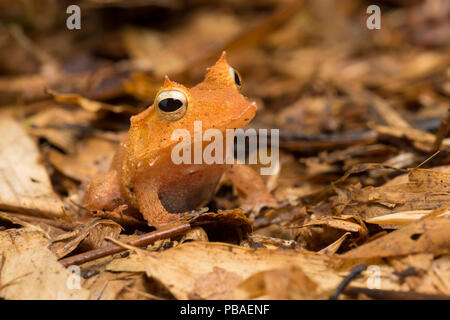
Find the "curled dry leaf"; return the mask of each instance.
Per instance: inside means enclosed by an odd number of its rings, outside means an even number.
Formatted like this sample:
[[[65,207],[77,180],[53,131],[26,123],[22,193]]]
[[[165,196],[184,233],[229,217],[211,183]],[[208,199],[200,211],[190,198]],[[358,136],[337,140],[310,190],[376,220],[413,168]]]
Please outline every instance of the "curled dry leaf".
[[[208,240],[208,236],[204,229],[200,227],[195,227],[188,231],[180,240],[180,244],[187,242],[194,241],[203,241],[207,242]]]
[[[51,101],[46,101],[48,105],[46,109],[27,118],[25,122],[28,128],[28,132],[32,135],[37,137],[44,138],[54,145],[68,153],[74,153],[76,145],[76,137],[81,129],[89,125],[93,121],[97,119],[97,114],[78,108],[61,108],[57,102]]]
[[[430,214],[436,210],[412,210],[410,211],[406,211],[394,213],[367,219],[365,219],[365,222],[373,224],[388,225],[405,225],[410,223],[421,219]],[[446,211],[438,215],[442,216],[446,215],[448,218],[450,215],[450,211]]]
[[[342,215],[341,216],[331,217],[323,217],[315,219],[301,226],[301,229],[296,232],[296,240],[305,244],[306,248],[316,251],[321,249],[326,250],[329,246],[331,251],[332,249],[333,243],[340,244],[336,249],[337,250],[341,244],[339,241],[343,242],[347,238],[343,235],[347,233],[353,234],[352,241],[354,243],[363,242],[368,236],[368,231],[366,226],[362,220],[358,216]]]
[[[390,127],[379,125],[370,124],[370,126],[380,134],[392,136],[398,138],[406,138],[410,140],[414,141],[414,146],[420,150],[427,152],[429,152],[433,150],[436,137],[432,134],[418,129],[407,127]],[[450,148],[450,139],[443,139],[441,143],[444,148]]]
[[[66,94],[58,93],[48,89],[48,93],[52,95],[56,101],[70,104],[79,105],[84,109],[90,112],[98,112],[102,110],[109,111],[116,113],[125,113],[132,114],[136,113],[136,108],[131,106],[125,105],[114,105],[102,102],[96,101],[83,97],[78,94]]]
[[[350,232],[346,232],[344,235],[331,244],[329,245],[325,248],[319,251],[321,253],[328,255],[332,255],[336,253],[338,251],[342,244],[351,234]]]
[[[345,231],[357,233],[359,238],[366,238],[368,233],[367,228],[359,217],[344,215],[336,217],[325,217],[316,219],[301,226],[303,227],[316,226],[326,225],[333,228]]]
[[[429,169],[410,169],[408,176],[408,182],[402,183],[391,183],[378,187],[353,188],[346,195],[335,202],[335,207],[341,203],[345,205],[344,214],[354,214],[366,219],[398,212],[416,210],[427,210],[434,209],[439,206],[450,206],[450,173]]]
[[[400,256],[418,253],[435,253],[448,251],[450,248],[450,218],[444,217],[428,217],[413,223],[380,238],[352,250],[339,257],[346,259],[364,259],[380,257],[385,257]]]
[[[233,209],[231,210],[218,210],[218,212],[195,212],[192,214],[185,216],[191,224],[202,226],[211,241],[221,241],[233,243],[238,243],[252,231],[252,220],[248,219],[243,213],[241,209]]]
[[[76,153],[67,155],[52,149],[49,155],[49,160],[56,169],[65,175],[71,178],[81,182],[87,183],[98,174],[107,171],[110,165],[113,156],[117,146],[117,144],[104,139],[92,138],[88,138],[80,141],[76,145]]]
[[[67,255],[78,247],[80,247],[85,250],[91,250],[110,245],[110,242],[105,241],[105,237],[110,237],[116,239],[118,238],[122,228],[120,225],[110,220],[104,220],[94,219],[86,223],[81,224],[72,231],[61,235],[54,239],[53,238],[53,243],[49,248],[57,257],[59,259]]]
[[[241,242],[240,246],[246,246],[252,248],[269,248],[276,249],[278,248],[283,249],[292,248],[292,249],[297,247],[296,241],[292,240],[287,240],[278,238],[270,237],[258,234],[252,234],[248,236],[248,240]]]

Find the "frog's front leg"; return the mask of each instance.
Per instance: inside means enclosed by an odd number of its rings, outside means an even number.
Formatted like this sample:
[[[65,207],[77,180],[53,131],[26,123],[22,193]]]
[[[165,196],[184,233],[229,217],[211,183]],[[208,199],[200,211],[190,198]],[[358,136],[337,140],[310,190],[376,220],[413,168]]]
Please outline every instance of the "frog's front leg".
[[[243,193],[245,198],[241,206],[244,211],[250,211],[257,214],[263,207],[277,207],[277,201],[270,193],[267,189],[261,176],[249,166],[244,164],[236,164],[229,167],[225,173],[229,177],[240,193]]]
[[[158,186],[147,179],[138,179],[135,183],[135,192],[139,207],[139,211],[140,211],[143,217],[147,222],[149,226],[153,226],[159,228],[164,225],[179,220],[180,216],[179,214],[170,213],[165,209],[160,200],[158,194]]]
[[[120,190],[120,181],[116,170],[112,170],[105,173],[100,174],[94,177],[89,184],[86,189],[83,201],[83,206],[90,211],[112,211],[122,205],[127,204]]]

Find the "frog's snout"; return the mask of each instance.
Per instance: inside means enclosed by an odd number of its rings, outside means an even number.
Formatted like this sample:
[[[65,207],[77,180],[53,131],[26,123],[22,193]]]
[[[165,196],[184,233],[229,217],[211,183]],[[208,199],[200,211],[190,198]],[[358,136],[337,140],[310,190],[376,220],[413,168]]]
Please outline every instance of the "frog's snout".
[[[248,102],[244,105],[240,105],[239,112],[233,117],[232,118],[228,126],[228,128],[233,129],[242,127],[249,123],[254,117],[256,113],[257,107],[257,106],[255,102]]]

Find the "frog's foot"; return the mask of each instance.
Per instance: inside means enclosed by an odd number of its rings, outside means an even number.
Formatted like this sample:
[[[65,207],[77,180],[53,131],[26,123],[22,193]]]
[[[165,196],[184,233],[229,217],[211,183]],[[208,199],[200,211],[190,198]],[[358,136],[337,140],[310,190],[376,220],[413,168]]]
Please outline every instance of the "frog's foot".
[[[136,196],[138,201],[139,206],[139,210],[149,226],[152,226],[158,229],[163,226],[181,221],[183,215],[176,213],[170,213],[165,209],[160,200],[158,195],[157,188],[153,184],[146,181],[138,181],[135,188],[136,192]]]
[[[153,213],[149,219],[148,220],[145,214],[143,214],[143,215],[145,219],[146,219],[149,226],[153,226],[157,229],[163,228],[162,227],[182,221],[182,215],[177,213],[170,213],[166,211],[167,212],[162,212],[158,214]]]

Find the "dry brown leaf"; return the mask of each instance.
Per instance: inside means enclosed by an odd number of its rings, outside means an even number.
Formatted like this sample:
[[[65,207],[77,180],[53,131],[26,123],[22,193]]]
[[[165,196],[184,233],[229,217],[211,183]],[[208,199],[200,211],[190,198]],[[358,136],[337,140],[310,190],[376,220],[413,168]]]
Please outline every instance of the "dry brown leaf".
[[[194,241],[203,241],[207,242],[208,240],[208,236],[204,229],[200,227],[195,227],[191,229],[180,239],[180,244],[187,242]]]
[[[0,150],[0,208],[10,211],[27,213],[39,216],[48,217],[65,218],[64,206],[61,200],[55,193],[52,188],[49,177],[45,168],[40,162],[40,154],[38,149],[33,140],[29,137],[24,129],[17,121],[10,117],[1,115],[0,118]]]
[[[195,288],[199,280],[208,275],[213,276],[217,266],[223,270],[230,280],[238,277],[245,279],[260,271],[288,268],[292,266],[298,266],[310,278],[325,289],[334,288],[339,282],[341,278],[326,266],[328,258],[324,255],[290,250],[250,249],[222,243],[192,242],[158,253],[151,253],[140,250],[126,258],[113,260],[107,267],[109,271],[126,271],[130,272],[145,271],[149,277],[153,278],[164,284],[167,289],[178,299],[188,299]],[[204,298],[218,293],[213,287],[209,292],[204,286],[202,292]],[[228,283],[230,289],[235,284],[233,280]],[[226,291],[224,288],[221,292]]]
[[[110,245],[110,242],[104,241],[106,236],[116,239],[118,238],[122,228],[120,225],[110,220],[105,220],[93,219],[91,221],[81,224],[72,231],[61,235],[57,237],[49,248],[57,257],[59,259],[67,255],[78,247],[80,247],[85,250],[91,250]]]
[[[418,220],[435,211],[436,210],[413,210],[409,211],[405,211],[376,217],[373,218],[365,219],[365,222],[373,224],[388,225],[405,225]],[[450,216],[450,210],[440,214],[439,216]]]
[[[351,234],[350,232],[346,232],[344,235],[331,244],[329,245],[325,248],[319,251],[319,253],[322,253],[328,255],[332,255],[336,253],[338,251],[342,244]]]
[[[90,293],[89,300],[111,300],[116,299],[121,292],[129,285],[133,282],[133,274],[127,273],[120,273],[102,272],[90,278],[83,284],[83,288],[88,289]]]
[[[220,241],[230,243],[238,243],[252,231],[252,220],[246,217],[240,208],[229,210],[218,210],[218,212],[205,212],[205,210],[194,211],[193,213],[187,214],[185,218],[189,220],[193,225],[198,224],[204,228],[208,235],[211,241]]]
[[[408,182],[402,183],[405,178],[396,177],[396,180],[379,187],[351,188],[347,194],[350,198],[337,199],[335,205],[345,205],[346,207],[343,212],[346,214],[356,214],[366,219],[404,211],[419,210],[429,210],[434,209],[439,206],[450,206],[450,173],[431,169],[411,169],[408,176]]]
[[[379,257],[386,257],[399,256],[420,253],[433,253],[450,250],[450,218],[442,217],[428,217],[411,224],[373,241],[352,250],[339,257],[346,259],[365,259]]]
[[[203,57],[204,51],[208,52],[212,49],[222,48],[226,41],[232,39],[242,28],[241,22],[235,16],[222,11],[199,11],[188,17],[184,23],[164,33],[153,29],[148,29],[133,27],[125,27],[120,34],[120,38],[123,43],[125,48],[129,55],[134,61],[138,69],[151,70],[160,78],[166,74],[175,74],[182,71],[189,66],[190,60],[196,60],[199,55]],[[198,48],[204,48],[200,52]]]
[[[57,25],[66,18],[64,2],[31,0],[23,1],[0,1],[0,20],[18,22],[0,29],[0,140],[0,240],[14,250],[2,232],[22,234],[19,226],[42,237],[26,238],[26,253],[32,250],[50,256],[52,267],[56,257],[44,248],[52,241],[58,257],[103,245],[105,235],[117,239],[118,225],[85,220],[80,204],[83,186],[97,173],[106,170],[116,147],[103,140],[119,143],[129,123],[129,115],[151,104],[166,75],[189,88],[203,78],[205,71],[226,49],[230,65],[242,75],[242,94],[257,102],[258,111],[251,128],[280,128],[279,171],[264,178],[267,187],[280,202],[280,207],[261,211],[252,221],[238,209],[240,201],[225,178],[219,185],[215,197],[207,204],[208,208],[182,214],[194,228],[183,237],[158,240],[144,251],[121,244],[129,251],[82,264],[82,273],[91,299],[170,299],[179,298],[326,299],[352,268],[363,260],[368,268],[352,281],[351,286],[367,289],[378,277],[380,289],[401,290],[409,297],[422,293],[450,294],[450,260],[448,237],[450,175],[433,166],[450,164],[449,112],[450,78],[449,31],[450,2],[443,0],[392,0],[393,6],[383,6],[382,29],[375,31],[363,27],[367,3],[353,1],[229,0],[211,6],[207,1],[157,0],[84,1],[82,24],[97,32],[61,32]],[[0,293],[23,285],[31,277],[34,295],[47,295],[47,286],[54,287],[52,278],[39,283],[30,261],[10,272],[5,284],[2,266],[11,267],[0,249]],[[120,242],[136,238],[149,227],[137,218],[125,215],[125,206],[112,211],[97,211],[94,218],[112,219],[128,231],[118,236]],[[4,124],[4,114],[22,120],[28,134],[39,139],[43,163],[39,164],[39,150],[29,138],[32,150],[23,146],[22,135]],[[58,221],[66,212],[75,221],[69,224]],[[138,273],[104,271],[106,264],[119,269]],[[339,252],[361,256],[354,259],[341,259]],[[381,290],[378,295],[391,298],[393,293]],[[35,179],[35,171],[44,176],[44,183]],[[411,169],[407,175],[394,176],[414,167],[431,169]],[[17,297],[22,298],[29,292],[24,289]],[[24,250],[15,254],[22,259]]]
[[[447,254],[434,260],[432,264],[431,268],[433,275],[435,287],[439,288],[439,289],[443,294],[450,295],[450,255]]]
[[[421,253],[423,254],[412,254],[407,256],[391,258],[389,260],[389,264],[393,266],[395,270],[394,273],[398,275],[403,283],[402,284],[402,290],[410,291],[414,291],[432,294],[438,292],[445,295],[449,292],[448,282],[442,278],[442,271],[445,272],[442,268],[449,267],[445,263],[448,259],[449,255],[445,255],[436,260],[433,254]]]
[[[367,237],[368,232],[366,227],[359,217],[352,216],[346,215],[342,215],[337,217],[327,217],[319,218],[307,223],[302,225],[302,227],[317,226],[327,225],[329,227],[345,231],[357,233],[359,234],[359,238],[363,238]]]
[[[406,138],[413,141],[415,146],[420,150],[427,152],[433,150],[434,143],[436,139],[434,135],[430,133],[417,129],[409,127],[391,127],[372,124],[368,125],[375,130],[380,134],[392,136],[398,138]],[[442,139],[442,147],[449,148],[450,146],[450,139]]]
[[[71,281],[70,277],[72,276],[61,264],[57,262],[56,258],[51,251],[46,248],[50,242],[39,232],[27,228],[23,229],[11,229],[0,232],[0,251],[4,261],[0,274],[0,297],[7,299],[87,299],[89,296],[89,291],[82,289],[71,289],[67,284]]]
[[[300,226],[300,229],[294,229],[296,240],[303,244],[308,250],[317,251],[321,250],[321,252],[328,249],[332,250],[334,246],[336,250],[343,244],[338,241],[344,242],[345,238],[343,234],[350,233],[354,235],[351,239],[351,243],[359,243],[368,238],[368,231],[363,221],[358,216],[342,215],[341,216],[323,217],[316,218],[307,223]]]
[[[156,81],[156,80],[145,73],[140,72],[136,72],[131,75],[131,79],[124,81],[123,85],[125,90],[128,94],[132,95],[138,99],[149,102],[153,100],[161,85],[161,80]]]
[[[98,174],[105,172],[108,170],[118,144],[103,139],[89,138],[77,142],[75,154],[66,155],[52,149],[49,154],[49,161],[61,172],[65,175],[75,180],[87,183]]]
[[[97,118],[97,114],[78,108],[62,108],[57,102],[51,101],[46,101],[47,103],[46,109],[37,113],[26,119],[25,122],[28,128],[28,132],[34,136],[44,138],[54,145],[69,153],[73,153],[75,151],[76,141],[76,136],[81,128],[88,126],[93,121]]]
[[[251,276],[236,287],[234,291],[234,297],[241,300],[256,299],[280,299],[284,300],[289,299],[301,300],[308,299],[329,299],[329,293],[324,291],[302,271],[301,267],[293,266],[291,268],[262,271]]]
[[[128,113],[133,114],[137,112],[136,108],[131,106],[125,105],[114,105],[102,102],[96,101],[83,97],[78,94],[68,94],[58,93],[52,90],[48,90],[48,94],[49,93],[54,97],[55,101],[71,104],[78,105],[84,109],[90,112],[98,112],[102,110],[110,111],[116,113]]]
[[[239,284],[242,280],[241,276],[234,272],[230,272],[226,270],[216,266],[215,265],[212,271],[201,276],[196,280],[193,290],[189,294],[189,299],[224,299],[232,297],[232,292],[234,287]]]

